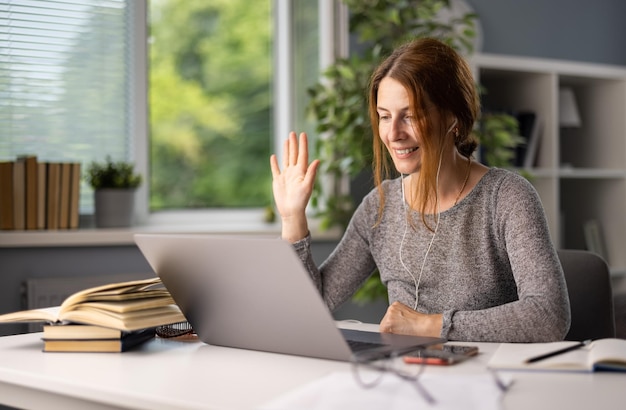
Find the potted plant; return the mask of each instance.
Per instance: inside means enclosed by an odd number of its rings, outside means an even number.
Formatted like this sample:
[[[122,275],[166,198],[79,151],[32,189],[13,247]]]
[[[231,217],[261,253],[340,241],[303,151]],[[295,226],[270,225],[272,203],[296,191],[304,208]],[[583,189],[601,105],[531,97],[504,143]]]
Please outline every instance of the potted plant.
[[[372,188],[370,168],[372,154],[371,131],[369,121],[366,95],[370,75],[374,67],[399,44],[415,37],[435,37],[446,42],[466,56],[473,54],[476,13],[452,13],[455,0],[412,0],[399,2],[395,0],[380,0],[376,2],[366,2],[359,0],[343,0],[350,12],[350,32],[354,37],[360,51],[352,53],[350,57],[338,59],[322,74],[323,78],[308,90],[310,99],[307,109],[319,135],[315,147],[315,157],[321,160],[320,172],[327,178],[322,178],[323,183],[315,186],[312,199],[312,207],[320,221],[320,227],[324,229],[336,226],[345,229],[358,201],[351,193],[355,191],[368,191]],[[508,114],[485,115],[480,118],[476,133],[489,164],[493,166],[506,166],[520,140],[516,119]],[[375,273],[354,296],[353,301],[364,303],[386,299],[386,290]],[[346,179],[350,180],[351,192],[346,192]],[[480,93],[487,91],[477,84]],[[453,16],[442,20],[441,15]]]
[[[86,171],[86,181],[94,189],[95,221],[96,227],[102,228],[125,227],[132,226],[135,192],[142,182],[142,176],[134,171],[134,167],[131,163],[122,161],[114,162],[108,155],[104,162],[91,162]]]

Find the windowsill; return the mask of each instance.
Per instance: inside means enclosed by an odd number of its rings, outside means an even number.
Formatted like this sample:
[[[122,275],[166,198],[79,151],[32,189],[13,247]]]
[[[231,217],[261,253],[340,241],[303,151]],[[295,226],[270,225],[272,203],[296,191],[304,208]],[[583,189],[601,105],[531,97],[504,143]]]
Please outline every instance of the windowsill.
[[[263,221],[262,211],[254,210],[236,211],[228,210],[227,211],[195,212],[163,212],[151,215],[147,222],[127,228],[95,228],[89,223],[84,224],[81,220],[81,228],[76,230],[1,231],[0,232],[0,248],[23,247],[60,247],[83,246],[120,246],[131,245],[135,243],[133,237],[134,233],[180,233],[271,236],[275,237],[280,236],[281,227],[279,222],[269,223]],[[316,220],[309,218],[310,231],[314,240],[325,240],[334,241],[340,239],[340,233],[338,229],[321,231]]]

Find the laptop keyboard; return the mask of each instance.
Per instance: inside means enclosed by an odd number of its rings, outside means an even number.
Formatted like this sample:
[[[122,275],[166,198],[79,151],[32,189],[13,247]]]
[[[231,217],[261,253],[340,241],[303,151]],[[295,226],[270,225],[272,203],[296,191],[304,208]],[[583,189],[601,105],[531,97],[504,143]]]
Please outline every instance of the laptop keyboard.
[[[366,350],[369,350],[384,346],[384,345],[377,343],[368,342],[353,340],[347,340],[347,342],[352,352],[358,352]]]

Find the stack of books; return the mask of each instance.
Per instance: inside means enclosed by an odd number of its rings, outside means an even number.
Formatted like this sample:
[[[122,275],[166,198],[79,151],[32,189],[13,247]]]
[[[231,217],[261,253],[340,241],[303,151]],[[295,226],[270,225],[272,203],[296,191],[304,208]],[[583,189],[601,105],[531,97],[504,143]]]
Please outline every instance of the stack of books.
[[[91,288],[75,293],[64,300],[60,306],[22,311],[0,315],[0,323],[37,322],[45,322],[43,334],[44,352],[123,352],[155,336],[155,327],[184,322],[186,319],[159,278],[152,278],[111,284]]]
[[[0,230],[38,230],[77,229],[79,224],[79,206],[81,171],[81,164],[72,162],[39,162],[35,155],[18,156],[15,161],[6,161],[0,162]]]

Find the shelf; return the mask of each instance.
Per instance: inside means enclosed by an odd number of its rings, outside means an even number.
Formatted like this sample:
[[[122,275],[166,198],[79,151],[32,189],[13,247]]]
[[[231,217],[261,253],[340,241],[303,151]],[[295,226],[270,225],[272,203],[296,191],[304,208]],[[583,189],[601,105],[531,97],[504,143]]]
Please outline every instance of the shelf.
[[[607,250],[607,261],[614,273],[623,272],[626,265],[626,254],[622,249],[626,239],[626,68],[596,64],[511,56],[480,54],[471,59],[477,81],[487,90],[482,99],[483,109],[510,112],[530,111],[536,114],[540,124],[540,144],[535,167],[516,170],[528,174],[542,201],[554,243],[559,248],[586,249],[583,226],[588,220],[595,220],[601,225]],[[560,127],[559,122],[559,89],[566,86],[573,91],[581,119],[579,127]]]
[[[121,246],[134,245],[133,234],[138,233],[167,233],[198,234],[233,235],[249,235],[279,237],[281,232],[280,223],[251,223],[247,222],[239,224],[225,223],[168,224],[162,224],[135,226],[129,228],[101,229],[96,228],[72,230],[26,231],[0,231],[0,248],[35,247],[46,247]],[[337,241],[341,234],[338,229],[320,230],[316,220],[312,218],[309,222],[312,235],[316,241]]]
[[[558,170],[558,175],[562,178],[589,179],[622,179],[626,178],[626,170],[622,169],[599,169],[581,168],[563,167]]]
[[[79,247],[86,246],[123,246],[135,244],[133,237],[135,233],[204,233],[213,234],[264,235],[279,236],[281,231],[277,228],[268,227],[264,229],[257,229],[237,230],[206,226],[202,227],[173,226],[169,227],[139,227],[112,229],[90,229],[35,231],[6,231],[0,232],[0,248],[17,247],[70,247],[75,246]]]
[[[626,169],[603,169],[583,168],[562,167],[558,168],[513,168],[516,172],[529,174],[533,178],[559,178],[602,179],[621,179],[626,178]]]

